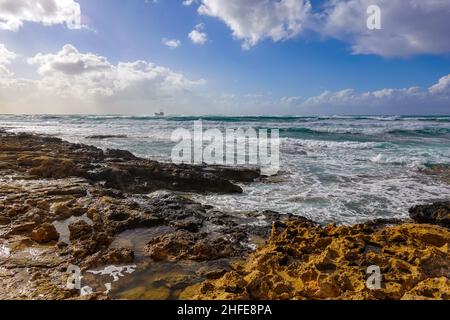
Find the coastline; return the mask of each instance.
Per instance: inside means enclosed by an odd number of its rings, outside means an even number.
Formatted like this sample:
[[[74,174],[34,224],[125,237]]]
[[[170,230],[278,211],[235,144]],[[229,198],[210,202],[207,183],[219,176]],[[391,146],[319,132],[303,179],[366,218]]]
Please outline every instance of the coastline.
[[[30,134],[12,134],[0,131],[0,209],[0,267],[1,299],[220,299],[413,299],[417,298],[450,299],[450,233],[447,225],[450,213],[448,207],[437,207],[428,213],[424,210],[413,216],[424,225],[411,221],[380,221],[352,226],[322,226],[303,218],[266,211],[241,214],[219,211],[210,206],[197,203],[184,196],[183,192],[240,193],[243,189],[235,183],[250,183],[261,176],[258,171],[249,169],[165,164],[136,157],[128,151],[100,149],[86,145],[69,143],[57,138]],[[101,285],[92,284],[93,291],[81,297],[78,290],[66,288],[68,265],[77,265],[82,271],[95,270],[111,265],[122,266],[135,265],[138,270],[161,270],[151,276],[151,283],[138,286],[131,276],[122,277],[119,284],[120,290],[107,295]],[[377,263],[385,276],[381,290],[370,290],[365,285],[366,268]],[[118,241],[124,233],[143,229],[151,231],[144,244],[137,247],[127,241]],[[169,263],[175,271],[163,269]],[[438,211],[439,219],[429,218]],[[185,274],[178,270],[193,269]],[[441,226],[433,224],[438,220]]]

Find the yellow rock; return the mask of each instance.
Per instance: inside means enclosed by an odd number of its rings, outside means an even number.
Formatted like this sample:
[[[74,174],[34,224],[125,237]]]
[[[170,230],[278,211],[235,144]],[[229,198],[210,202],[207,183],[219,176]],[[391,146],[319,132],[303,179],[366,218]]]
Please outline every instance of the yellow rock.
[[[432,225],[423,225],[407,223],[393,226],[378,226],[371,224],[348,227],[329,225],[325,227],[300,219],[293,219],[272,228],[272,234],[266,245],[257,250],[248,260],[233,271],[227,273],[220,279],[203,283],[203,285],[191,287],[188,293],[198,299],[380,299],[448,299],[450,290],[450,258],[449,253],[450,233],[448,229]],[[368,276],[367,271],[369,266],[378,266],[381,273],[381,288],[372,290],[366,284]],[[196,294],[191,293],[196,289]]]

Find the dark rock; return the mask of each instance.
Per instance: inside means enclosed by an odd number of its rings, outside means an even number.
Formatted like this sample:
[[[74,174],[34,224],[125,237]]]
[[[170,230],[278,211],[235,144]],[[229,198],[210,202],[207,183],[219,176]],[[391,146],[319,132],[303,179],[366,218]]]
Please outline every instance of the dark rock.
[[[109,219],[113,220],[114,221],[123,221],[128,219],[130,215],[123,211],[114,211],[109,214]]]
[[[90,135],[92,136],[87,136],[86,139],[101,140],[105,139],[118,138],[127,138],[127,136],[125,135]]]
[[[444,227],[450,228],[450,201],[445,202],[437,202],[433,204],[429,205],[421,205],[413,207],[409,210],[410,218],[419,223],[424,223],[440,225]]]
[[[235,243],[224,238],[218,238],[214,239],[208,238],[206,234],[192,233],[183,230],[157,237],[150,241],[145,248],[145,254],[153,259],[157,261],[173,261],[182,260],[205,261],[216,260],[221,258],[238,256],[242,255],[244,251],[239,243]]]
[[[70,239],[71,241],[76,240],[80,240],[89,238],[92,235],[93,229],[87,222],[83,220],[79,220],[79,221],[72,223],[68,226],[70,233]]]
[[[126,248],[115,248],[113,249],[108,249],[105,251],[100,251],[92,255],[86,259],[82,260],[81,264],[83,269],[94,268],[110,265],[117,265],[130,264],[134,262],[134,251],[130,249]]]
[[[125,150],[111,149],[107,149],[107,150],[105,153],[105,157],[110,158],[116,158],[124,160],[134,160],[138,159],[137,157],[130,152]],[[124,136],[125,138],[127,137],[125,136]]]
[[[117,249],[111,249],[106,252],[103,256],[103,258],[106,264],[123,264],[132,263],[134,260],[134,253],[131,249],[125,248],[121,248]]]
[[[222,268],[217,268],[208,271],[204,273],[205,278],[208,279],[217,279],[221,278],[224,274],[228,272],[229,270]]]
[[[261,177],[260,169],[255,169],[238,167],[224,166],[205,166],[204,169],[208,171],[218,175],[225,179],[240,182],[254,182],[257,178]]]
[[[200,229],[202,225],[202,220],[193,218],[187,219],[179,221],[174,221],[170,223],[176,230],[185,230],[191,232],[199,232]]]

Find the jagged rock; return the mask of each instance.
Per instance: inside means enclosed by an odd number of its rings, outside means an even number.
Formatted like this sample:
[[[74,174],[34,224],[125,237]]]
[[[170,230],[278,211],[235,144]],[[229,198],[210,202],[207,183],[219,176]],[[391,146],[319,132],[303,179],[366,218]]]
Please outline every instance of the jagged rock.
[[[32,231],[31,235],[31,239],[37,242],[42,243],[46,243],[50,242],[59,240],[59,235],[56,229],[53,224],[47,223],[45,223],[40,226]]]
[[[125,150],[109,149],[107,149],[105,153],[105,157],[112,158],[116,158],[124,160],[134,160],[138,159],[137,157],[130,152]]]
[[[113,248],[102,251],[99,251],[93,254],[86,259],[82,259],[81,266],[84,269],[94,268],[111,265],[119,265],[130,264],[134,262],[134,251],[128,248]]]
[[[81,173],[79,169],[74,163],[74,162],[68,159],[51,158],[51,157],[42,156],[33,159],[33,167],[27,171],[31,175],[38,176],[44,178],[63,178],[73,176],[77,176]]]
[[[234,243],[224,238],[209,239],[206,234],[192,233],[183,230],[157,237],[151,240],[146,246],[145,251],[146,255],[157,261],[175,261],[185,259],[185,260],[202,261],[215,260],[220,258],[237,256],[243,252],[242,248],[238,243]]]
[[[43,199],[44,200],[41,200],[36,203],[36,207],[42,210],[49,211],[50,209],[50,205],[47,200]]]
[[[427,279],[419,283],[402,297],[402,300],[450,300],[450,281],[448,277],[441,277],[437,278]]]
[[[93,228],[86,221],[82,220],[72,223],[68,226],[70,233],[70,239],[71,241],[76,240],[80,240],[89,238],[92,234],[93,232]]]
[[[1,133],[2,143],[0,150],[12,155],[11,158],[5,157],[3,161],[5,166],[11,169],[16,169],[34,176],[58,179],[70,177],[76,177],[87,178],[96,182],[105,182],[106,187],[128,192],[139,193],[146,193],[161,189],[172,190],[210,192],[231,193],[242,192],[242,188],[230,181],[247,182],[252,181],[260,175],[257,170],[249,169],[186,165],[177,165],[169,163],[162,163],[137,157],[125,150],[108,150],[104,152],[100,149],[90,146],[69,143],[56,138],[29,134],[19,134]],[[70,191],[81,195],[84,190],[75,189]]]
[[[250,182],[260,177],[256,170],[202,165],[198,166],[166,164],[138,158],[127,152],[118,150],[103,151],[95,147],[65,142],[57,138],[26,134],[17,135],[3,132],[0,136],[0,174],[14,177],[0,182],[0,237],[2,242],[0,263],[8,268],[0,268],[0,287],[9,287],[7,291],[0,291],[0,298],[66,299],[79,297],[79,293],[64,289],[67,276],[65,272],[68,263],[78,265],[84,270],[99,267],[134,263],[134,251],[121,245],[111,245],[116,236],[124,231],[147,227],[150,234],[155,232],[144,251],[148,257],[158,260],[202,266],[189,277],[167,275],[131,295],[136,298],[171,298],[178,294],[182,298],[265,299],[413,299],[417,298],[448,299],[449,257],[449,238],[447,229],[430,225],[404,224],[397,221],[380,221],[354,226],[320,226],[306,219],[283,222],[290,215],[282,216],[274,212],[257,212],[241,214],[219,211],[176,194],[171,191],[222,192],[239,192],[243,190],[234,182]],[[50,223],[85,214],[92,220],[92,227],[84,222],[72,224],[69,229],[73,241],[67,244],[61,241],[54,246],[38,244],[30,239],[30,235],[37,241],[57,241],[59,237]],[[382,290],[369,291],[365,286],[366,267],[373,264],[381,266],[383,277]],[[247,254],[254,251],[248,240],[258,238],[261,248],[246,261]],[[132,247],[139,255],[138,264],[145,259],[151,268],[154,263],[141,256],[142,247]],[[200,279],[209,279],[203,283],[195,284]],[[271,240],[264,244],[271,231]],[[276,222],[270,231],[270,222]],[[28,250],[39,246],[37,251]]]
[[[215,166],[205,166],[205,170],[212,172],[219,175],[224,178],[229,180],[243,182],[254,182],[257,178],[261,177],[260,169],[255,169],[235,167],[223,166]]]
[[[402,299],[422,298],[439,299],[447,297],[450,290],[448,279],[450,275],[450,232],[445,228],[429,225],[405,224],[385,226],[371,224],[351,226],[332,226],[322,227],[304,219],[294,219],[286,222],[274,224],[270,240],[244,263],[242,267],[227,273],[219,279],[205,282],[198,287],[193,299]],[[382,274],[382,287],[378,290],[372,290],[366,286],[367,268],[374,265],[380,266]],[[402,234],[402,241],[393,240]]]
[[[36,225],[36,222],[32,221],[26,221],[28,222],[24,222],[17,224],[11,226],[11,230],[8,233],[9,236],[13,235],[24,234],[30,234],[30,232],[32,232]]]
[[[104,260],[106,264],[123,264],[132,263],[134,259],[134,253],[131,249],[125,248],[121,248],[119,249],[111,249],[106,252],[106,253],[103,257],[103,262]]]
[[[450,228],[450,201],[445,202],[439,202],[428,205],[421,205],[413,207],[409,210],[410,218],[419,223],[427,223],[440,225],[445,227]]]
[[[65,203],[61,203],[63,204],[57,204],[53,209],[55,215],[58,220],[64,220],[69,218],[73,215],[71,210],[67,204]]]

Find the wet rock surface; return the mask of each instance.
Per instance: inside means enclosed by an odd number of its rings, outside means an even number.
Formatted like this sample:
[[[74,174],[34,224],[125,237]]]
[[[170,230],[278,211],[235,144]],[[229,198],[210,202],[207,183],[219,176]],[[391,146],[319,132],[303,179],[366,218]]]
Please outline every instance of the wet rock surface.
[[[439,202],[429,205],[421,205],[413,207],[409,210],[410,218],[419,223],[428,223],[440,225],[450,229],[450,201],[446,202]]]
[[[240,182],[248,182],[252,181],[260,176],[258,171],[250,169],[201,166],[177,165],[137,158],[128,151],[118,150],[111,150],[103,151],[95,147],[65,142],[57,138],[27,134],[13,134],[1,133],[2,142],[0,148],[2,153],[0,168],[4,168],[10,171],[17,171],[40,178],[55,178],[78,177],[86,178],[94,182],[102,182],[105,187],[133,193],[146,193],[162,189],[181,191],[214,192],[242,192],[242,189],[231,181]]]
[[[185,191],[208,192],[242,192],[241,188],[231,181],[248,182],[260,177],[256,170],[200,166],[177,166],[138,158],[127,151],[117,150],[103,151],[94,147],[69,143],[53,137],[25,134],[11,134],[2,132],[0,136],[0,288],[0,299],[37,299],[104,298],[105,294],[100,291],[81,297],[79,290],[69,290],[66,285],[68,276],[65,272],[70,265],[78,266],[83,271],[117,265],[138,264],[140,269],[154,268],[157,262],[203,261],[207,262],[217,259],[229,259],[249,253],[252,249],[249,245],[251,236],[262,229],[269,229],[271,221],[253,230],[245,224],[257,221],[256,217],[239,218],[231,213],[220,213],[225,219],[219,223],[214,219],[218,213],[214,208],[197,203],[180,193]],[[142,248],[147,254],[137,257],[132,247],[110,247],[119,234],[128,231],[163,228],[167,234],[167,238],[156,232]],[[166,292],[159,287],[153,292],[146,292],[143,297],[166,298]],[[167,286],[188,286],[203,279],[203,275],[176,285],[166,280]],[[209,266],[203,271],[208,274]]]
[[[126,150],[102,150],[94,147],[66,142],[54,137],[0,132],[0,299],[192,299],[196,298],[263,299],[323,298],[344,299],[412,299],[416,298],[449,299],[449,229],[428,224],[415,224],[396,221],[377,221],[352,227],[320,226],[311,221],[269,211],[240,213],[219,211],[213,207],[195,202],[185,192],[213,192],[220,193],[243,192],[236,183],[248,183],[260,177],[258,170],[204,165],[195,166],[166,164],[138,158]],[[415,210],[418,222],[446,224],[444,203]],[[376,292],[365,289],[365,268],[373,264],[381,266],[384,287]],[[70,265],[78,266],[83,273],[83,286],[89,284],[92,290],[80,297],[80,290],[67,288],[68,275],[66,271]]]

